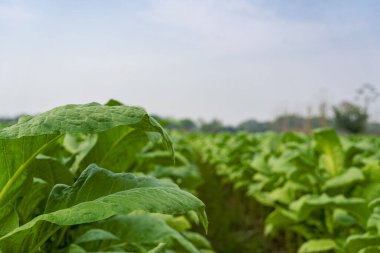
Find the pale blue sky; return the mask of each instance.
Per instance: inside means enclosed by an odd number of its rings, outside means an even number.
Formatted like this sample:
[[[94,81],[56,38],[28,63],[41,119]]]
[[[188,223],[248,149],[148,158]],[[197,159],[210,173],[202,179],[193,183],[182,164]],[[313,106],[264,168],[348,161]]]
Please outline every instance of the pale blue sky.
[[[316,107],[321,100],[325,100],[331,105],[354,97],[354,92],[363,82],[370,82],[380,89],[380,1],[374,0],[208,0],[152,0],[138,1],[118,0],[6,1],[0,0],[0,86],[2,93],[0,104],[0,115],[10,116],[25,112],[34,113],[67,103],[105,102],[112,97],[128,104],[144,106],[149,112],[170,116],[210,119],[218,118],[227,123],[235,123],[248,118],[270,119],[284,112],[306,113],[306,106]],[[371,108],[373,118],[380,120],[380,101]]]

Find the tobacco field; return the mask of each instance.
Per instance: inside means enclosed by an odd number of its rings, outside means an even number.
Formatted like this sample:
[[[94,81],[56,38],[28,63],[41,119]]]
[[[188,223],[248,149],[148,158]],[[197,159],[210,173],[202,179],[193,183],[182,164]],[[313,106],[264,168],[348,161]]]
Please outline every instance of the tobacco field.
[[[65,105],[37,115],[21,117],[17,123],[0,128],[0,253],[32,252],[54,252],[71,253],[94,252],[179,253],[246,252],[275,252],[284,253],[299,252],[380,253],[380,138],[372,136],[341,135],[332,129],[318,129],[310,134],[294,133],[222,133],[214,134],[167,131],[143,109],[111,100],[106,104]]]

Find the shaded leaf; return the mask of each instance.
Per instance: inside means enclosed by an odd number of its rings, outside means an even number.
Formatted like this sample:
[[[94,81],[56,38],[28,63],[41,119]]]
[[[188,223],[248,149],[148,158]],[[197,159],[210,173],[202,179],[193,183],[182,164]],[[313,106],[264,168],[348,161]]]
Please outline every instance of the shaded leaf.
[[[6,252],[34,252],[54,233],[59,229],[65,226],[87,223],[98,221],[117,215],[125,215],[135,210],[141,210],[149,212],[155,212],[167,214],[184,214],[191,210],[196,211],[203,225],[207,228],[207,220],[204,209],[204,205],[199,199],[171,184],[162,183],[158,180],[153,178],[132,176],[127,173],[115,174],[99,168],[95,166],[90,166],[72,187],[61,185],[56,186],[53,190],[46,209],[47,213],[38,216],[31,221],[0,238],[0,249]],[[115,184],[107,184],[111,187],[99,187],[105,180],[114,180]],[[63,203],[54,203],[58,200]]]
[[[326,252],[332,250],[336,248],[336,242],[335,244],[334,240],[328,239],[316,239],[314,240],[310,240],[302,244],[298,252],[301,253],[323,252]]]

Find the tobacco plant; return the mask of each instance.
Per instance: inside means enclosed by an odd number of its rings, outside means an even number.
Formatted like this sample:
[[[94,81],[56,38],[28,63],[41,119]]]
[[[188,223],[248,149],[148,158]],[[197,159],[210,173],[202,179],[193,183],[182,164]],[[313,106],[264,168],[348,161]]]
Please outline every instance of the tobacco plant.
[[[192,221],[198,222],[207,228],[207,220],[203,203],[193,195],[181,189],[171,180],[161,180],[144,174],[152,173],[147,168],[149,163],[145,164],[149,146],[165,147],[170,150],[165,152],[173,165],[175,156],[172,142],[165,130],[141,108],[123,105],[115,101],[111,101],[107,105],[91,104],[62,106],[35,116],[25,116],[19,119],[18,123],[0,130],[0,199],[0,251],[5,253],[12,252],[176,252],[204,252],[212,250],[204,236],[189,231]]]

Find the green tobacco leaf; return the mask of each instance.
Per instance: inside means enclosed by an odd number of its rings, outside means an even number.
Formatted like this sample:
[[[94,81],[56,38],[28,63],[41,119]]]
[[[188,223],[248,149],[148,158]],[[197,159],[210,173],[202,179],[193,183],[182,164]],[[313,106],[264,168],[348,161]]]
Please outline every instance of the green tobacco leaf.
[[[274,201],[282,203],[287,204],[291,203],[296,197],[296,193],[304,191],[305,193],[307,190],[307,188],[299,184],[295,183],[291,181],[288,181],[281,187],[276,188],[268,194],[268,197]]]
[[[332,176],[338,176],[343,168],[345,159],[343,147],[335,130],[331,129],[322,129],[314,132],[314,138],[316,143],[316,147],[320,154],[320,166],[328,172]]]
[[[4,223],[10,213],[13,209],[13,204],[15,200],[19,195],[21,191],[26,185],[32,181],[31,174],[32,170],[28,169],[33,162],[34,158],[47,147],[56,140],[58,136],[46,135],[30,137],[23,137],[19,139],[0,139],[0,171],[2,176],[0,178],[0,224]],[[2,137],[0,130],[0,138]]]
[[[83,170],[85,168],[91,163],[95,163],[110,170],[117,172],[122,172],[129,171],[130,167],[135,164],[137,155],[148,142],[150,139],[146,132],[147,131],[153,131],[148,127],[159,125],[152,117],[147,128],[141,126],[137,129],[133,129],[128,126],[115,127],[111,130],[102,132],[94,136],[90,136],[85,140],[81,142],[76,142],[75,140],[76,136],[69,136],[69,138],[65,138],[65,146],[70,151],[77,154],[73,169],[75,171],[79,168]],[[112,99],[106,103],[106,106],[113,107],[118,107],[122,105],[120,102]],[[169,137],[164,130],[162,132],[163,142],[167,144],[171,142]],[[171,146],[170,162],[173,164],[173,159],[174,151]]]
[[[172,183],[161,181],[152,177],[142,176],[138,177],[130,173],[114,173],[105,169],[101,168],[94,164],[92,164],[84,171],[72,186],[69,186],[61,184],[56,185],[51,192],[44,212],[47,213],[70,207],[80,203],[93,200],[111,194],[127,190],[132,190],[137,188],[152,187],[162,187],[178,189],[178,186]],[[104,187],[99,187],[99,185],[106,186]]]
[[[299,155],[295,152],[288,152],[279,157],[271,156],[268,161],[268,164],[270,168],[273,173],[285,173],[289,171],[294,169],[294,166],[291,161]]]
[[[72,134],[77,133],[93,134],[109,130],[119,126],[127,126],[145,131],[151,131],[160,133],[163,137],[164,141],[172,148],[171,142],[167,134],[154,119],[149,116],[143,109],[135,107],[123,106],[105,106],[94,103],[82,105],[68,105],[56,108],[41,114],[34,116],[27,116],[20,119],[18,123],[6,128],[0,129],[0,172],[2,176],[0,180],[0,222],[3,222],[5,217],[13,210],[10,207],[27,180],[31,180],[29,167],[33,162],[35,157],[46,149],[61,136],[68,133]]]
[[[331,190],[335,190],[339,188],[343,188],[365,180],[365,178],[362,171],[357,168],[351,168],[346,171],[345,171],[340,175],[330,179],[326,181],[322,188],[326,191]]]
[[[68,168],[63,165],[58,161],[49,157],[37,157],[30,166],[33,171],[33,177],[39,178],[43,180],[47,183],[50,188],[49,191],[54,185],[59,184],[72,184],[74,180],[73,175],[69,172]]]
[[[47,198],[47,194],[50,190],[47,182],[39,178],[33,178],[33,182],[29,188],[22,196],[21,200],[17,206],[17,211],[21,224],[25,223],[33,218],[36,214],[40,214],[43,212],[44,208]]]
[[[371,201],[379,197],[380,197],[380,183],[379,185],[380,177],[380,160],[376,159],[374,159],[365,166],[362,170],[364,174],[366,179],[364,183],[360,187],[357,187],[358,195],[363,196],[368,200]]]
[[[149,131],[163,132],[163,129],[151,118],[150,118],[142,108],[126,106],[105,106],[95,103],[81,105],[65,105],[40,114],[33,117],[29,116],[21,120],[16,124],[0,130],[0,139],[17,139],[26,136],[33,136],[53,134],[74,133],[97,133],[105,131],[118,126],[128,125],[136,128],[140,128]]]
[[[210,243],[205,237],[198,233],[187,231],[183,232],[182,231],[183,236],[187,239],[198,248],[201,249],[209,249],[211,250],[212,248]]]
[[[138,210],[168,214],[183,214],[192,210],[196,211],[203,225],[207,228],[207,219],[204,209],[204,204],[198,199],[192,195],[186,192],[181,190],[173,184],[163,183],[156,179],[148,177],[136,177],[127,173],[116,174],[97,167],[93,165],[88,168],[73,186],[58,185],[53,189],[48,202],[46,210],[48,213],[38,216],[31,221],[0,238],[0,248],[5,252],[35,252],[53,234],[59,229],[66,226],[88,223],[103,220],[116,215],[126,215],[133,211]]]
[[[10,208],[10,210],[6,210],[7,215],[8,214],[4,220],[2,221],[1,222],[0,230],[0,234],[5,234],[11,231],[15,228],[19,226],[19,217],[15,209]]]
[[[290,204],[290,209],[297,213],[297,217],[300,221],[308,218],[312,211],[323,208],[339,208],[347,211],[351,213],[363,223],[365,222],[369,214],[369,211],[367,207],[367,203],[364,199],[358,198],[347,198],[341,195],[331,197],[325,194],[318,196],[306,195],[302,197],[296,201]]]
[[[304,253],[323,252],[327,252],[336,248],[336,244],[333,240],[329,239],[313,239],[315,240],[310,240],[302,244],[298,252],[300,253]]]
[[[155,177],[160,178],[170,178],[174,182],[184,189],[195,189],[204,182],[199,171],[198,167],[192,165],[187,166],[182,166],[178,167],[170,166],[158,166],[151,172],[148,174]]]
[[[351,236],[347,239],[345,247],[349,253],[356,253],[363,249],[373,246],[380,246],[380,239],[379,235],[364,234],[362,235],[353,235]]]
[[[289,227],[297,223],[296,215],[293,213],[285,209],[279,208],[278,208],[273,211],[266,217],[265,224],[265,235],[275,234],[278,230],[285,229],[289,229]]]
[[[81,161],[79,167],[83,169],[87,167],[90,163],[95,163],[110,170],[117,172],[129,171],[131,166],[137,161],[137,154],[148,144],[149,139],[146,133],[140,129],[134,130],[129,127],[116,127],[115,129],[98,134],[96,143]],[[173,165],[173,159],[171,155],[171,162]]]
[[[159,243],[166,243],[168,249],[179,247],[185,252],[194,253],[199,253],[196,247],[187,239],[178,232],[172,228],[163,220],[160,217],[147,214],[131,214],[126,216],[116,216],[96,224],[94,226],[111,232],[120,238],[123,242],[133,242],[134,246],[145,248],[149,248],[149,245],[155,245]]]
[[[82,235],[80,236],[73,242],[77,244],[78,244],[97,241],[112,240],[120,241],[119,240],[121,239],[119,238],[113,234],[105,230],[99,229],[91,229],[87,231]]]
[[[139,155],[139,159],[141,160],[139,166],[142,168],[150,167],[155,166],[158,164],[166,166],[171,166],[173,165],[173,161],[171,155],[167,151],[157,150],[156,150]],[[189,161],[183,156],[179,153],[177,151],[175,155],[176,165],[180,166],[182,165],[186,166],[190,165]]]
[[[192,226],[188,219],[184,216],[176,216],[161,214],[155,213],[157,214],[151,214],[155,216],[156,216],[165,221],[168,225],[174,229],[179,232],[182,232],[191,229]]]
[[[380,223],[380,207],[377,206],[376,208],[375,206],[367,222],[367,231],[374,231],[380,234],[380,229],[379,231]]]

